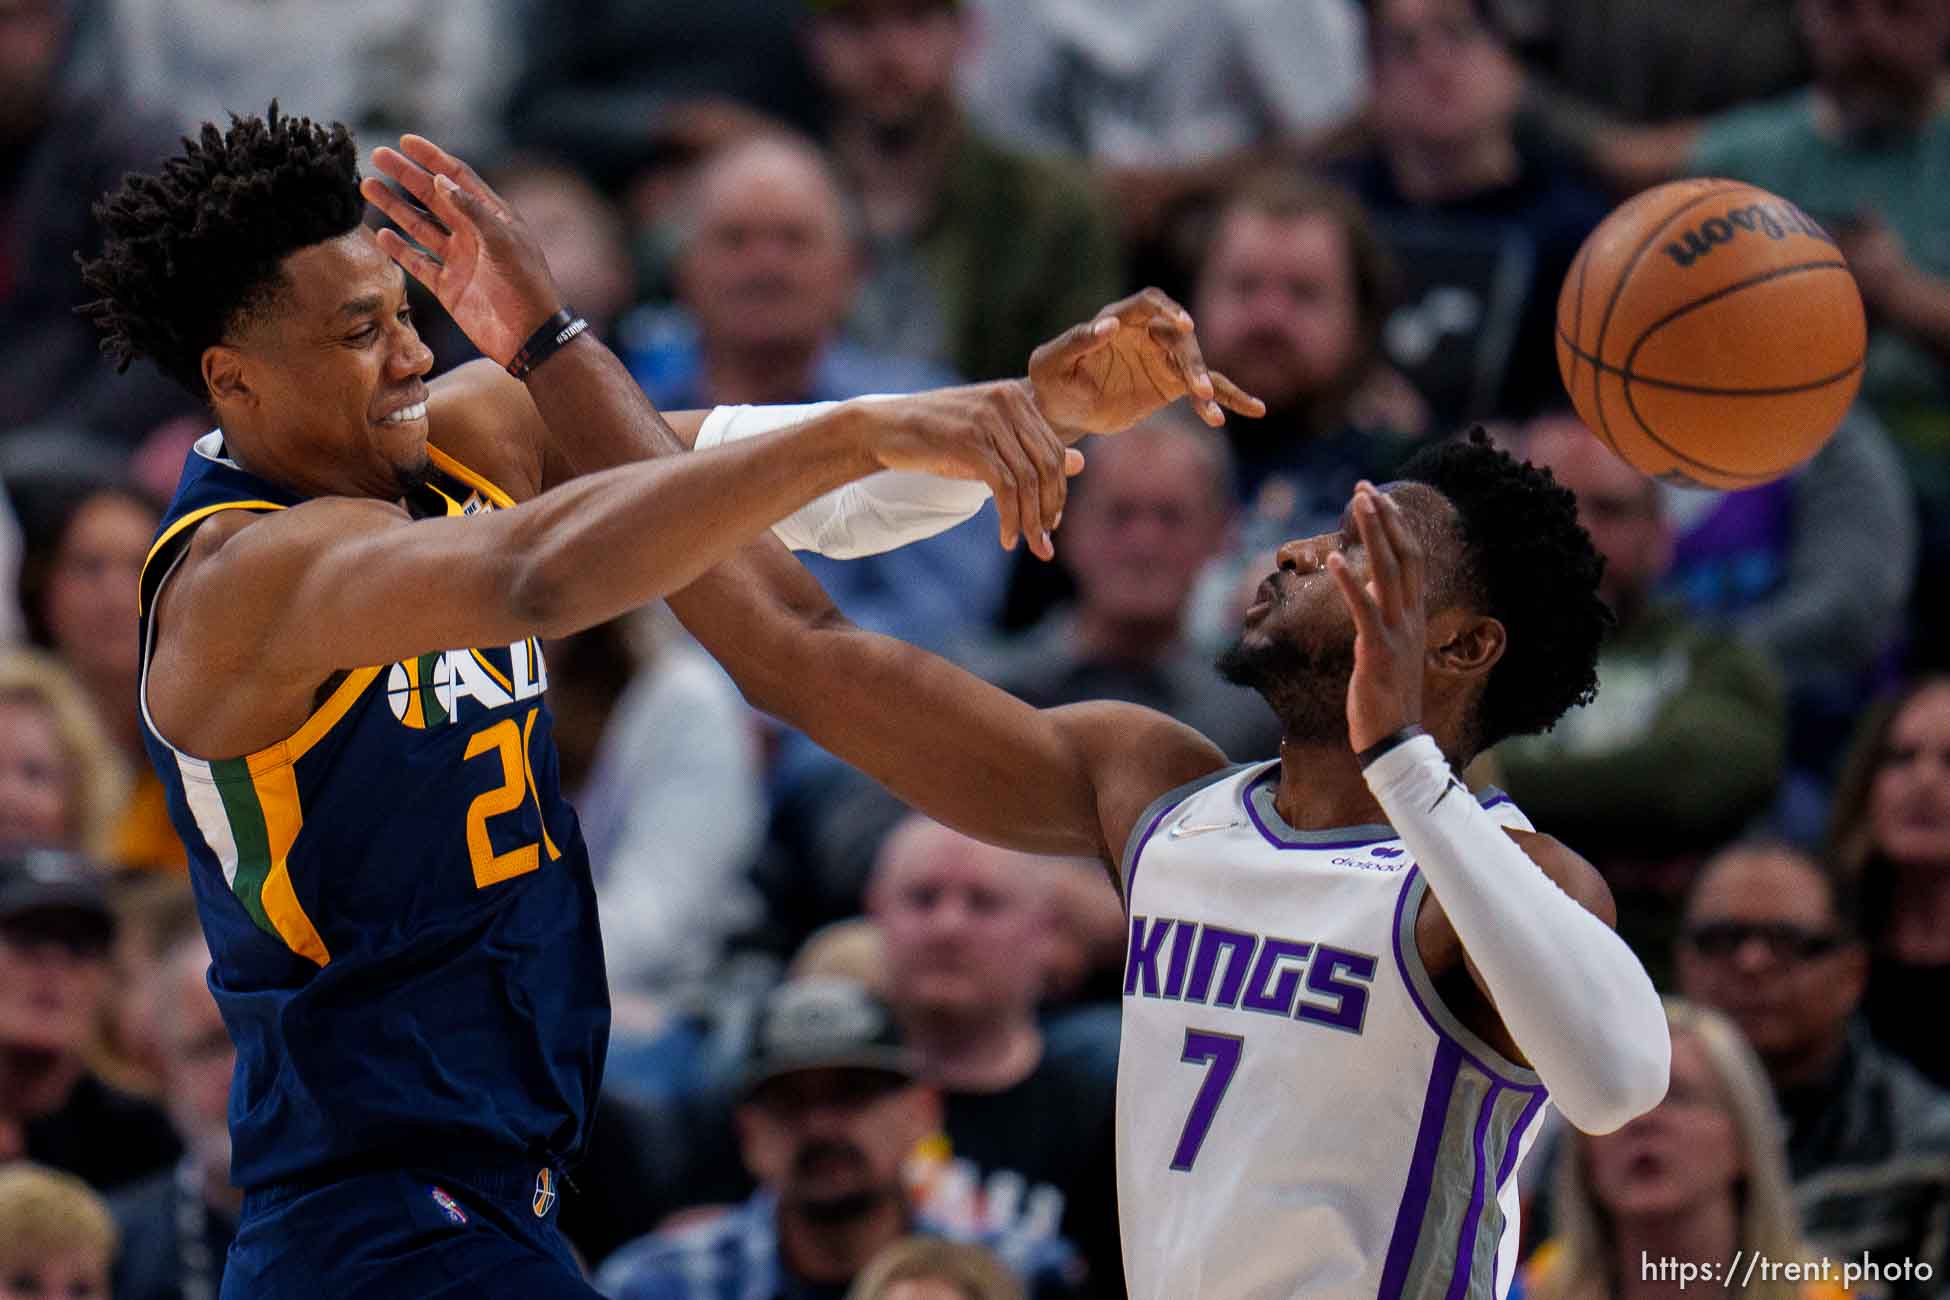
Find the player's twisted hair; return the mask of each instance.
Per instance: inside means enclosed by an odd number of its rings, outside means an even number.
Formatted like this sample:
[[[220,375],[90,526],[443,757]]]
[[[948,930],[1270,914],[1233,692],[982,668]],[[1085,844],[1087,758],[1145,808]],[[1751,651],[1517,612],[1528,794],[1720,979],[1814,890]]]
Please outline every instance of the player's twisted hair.
[[[1604,562],[1577,517],[1576,498],[1546,470],[1517,460],[1493,446],[1484,430],[1475,428],[1467,440],[1442,444],[1419,453],[1402,469],[1401,478],[1431,485],[1453,504],[1460,516],[1463,549],[1458,576],[1463,596],[1506,627],[1508,643],[1479,700],[1471,752],[1479,752],[1510,736],[1547,731],[1572,706],[1588,702],[1596,693],[1596,666],[1600,643],[1614,619],[1597,592]]]
[[[345,234],[358,225],[364,213],[354,141],[342,123],[326,127],[282,114],[274,100],[265,118],[232,116],[227,132],[210,123],[153,174],[132,174],[93,207],[105,235],[101,256],[81,263],[82,279],[99,297],[79,308],[102,332],[102,350],[123,368],[142,355],[199,398],[207,397],[200,357],[239,321],[270,303],[282,286],[281,261],[299,249]]]

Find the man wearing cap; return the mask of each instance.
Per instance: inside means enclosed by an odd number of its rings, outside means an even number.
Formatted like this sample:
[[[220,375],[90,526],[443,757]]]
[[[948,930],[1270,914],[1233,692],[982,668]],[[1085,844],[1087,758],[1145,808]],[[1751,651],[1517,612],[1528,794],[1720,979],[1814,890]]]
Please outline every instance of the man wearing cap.
[[[942,1111],[938,1093],[915,1078],[913,1062],[887,1009],[858,985],[845,979],[818,976],[789,982],[771,993],[760,1011],[734,1117],[744,1162],[761,1187],[752,1199],[715,1217],[651,1234],[615,1253],[602,1269],[597,1286],[618,1300],[839,1300],[855,1276],[881,1248],[908,1234],[941,1232],[912,1205],[904,1173],[909,1155],[940,1130]],[[1011,1259],[1041,1297],[1062,1295],[1063,1251]]]
[[[91,867],[66,854],[45,850],[0,852],[0,1163],[20,1156],[73,1173],[100,1189],[112,1188],[170,1166],[181,1150],[164,1113],[107,1085],[89,1071],[84,1054],[99,1023],[109,984],[109,952],[116,926],[106,896]]]

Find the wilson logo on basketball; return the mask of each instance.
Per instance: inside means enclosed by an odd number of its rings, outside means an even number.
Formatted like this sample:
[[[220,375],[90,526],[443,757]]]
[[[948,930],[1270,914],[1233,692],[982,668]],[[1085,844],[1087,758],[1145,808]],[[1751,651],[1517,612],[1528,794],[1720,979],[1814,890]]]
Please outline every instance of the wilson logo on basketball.
[[[1833,245],[1834,241],[1819,225],[1791,203],[1754,204],[1728,211],[1722,216],[1709,218],[1664,247],[1663,251],[1682,268],[1689,267],[1697,260],[1710,254],[1715,246],[1730,242],[1741,233],[1759,233],[1777,241],[1794,234],[1808,236]]]

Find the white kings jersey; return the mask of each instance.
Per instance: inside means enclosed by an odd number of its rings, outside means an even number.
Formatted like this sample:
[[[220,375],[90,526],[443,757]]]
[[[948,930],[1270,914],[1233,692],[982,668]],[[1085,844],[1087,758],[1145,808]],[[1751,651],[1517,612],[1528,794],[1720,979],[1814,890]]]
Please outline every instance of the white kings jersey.
[[[1514,1272],[1518,1233],[1516,1169],[1537,1134],[1547,1095],[1536,1074],[1510,1063],[1444,1009],[1419,958],[1413,928],[1427,882],[1388,825],[1298,832],[1275,813],[1278,763],[1232,769],[1162,796],[1139,820],[1122,864],[1130,917],[1116,1114],[1119,1207],[1131,1300],[1488,1300],[1505,1295]],[[1502,825],[1530,828],[1506,797],[1491,791],[1481,802]]]

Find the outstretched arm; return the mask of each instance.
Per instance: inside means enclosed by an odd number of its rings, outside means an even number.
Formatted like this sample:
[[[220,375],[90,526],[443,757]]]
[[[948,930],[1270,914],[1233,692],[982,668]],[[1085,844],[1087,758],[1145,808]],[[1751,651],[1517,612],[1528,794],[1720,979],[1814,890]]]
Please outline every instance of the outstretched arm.
[[[1422,871],[1475,981],[1568,1120],[1585,1132],[1610,1132],[1656,1105],[1666,1093],[1671,1044],[1662,1004],[1641,963],[1610,926],[1610,896],[1591,865],[1545,836],[1526,836],[1522,846],[1469,797],[1430,736],[1417,734],[1370,759],[1364,773],[1370,788]],[[1327,563],[1357,626],[1356,664],[1348,695],[1350,742],[1360,754],[1419,722],[1427,646],[1423,549],[1392,500],[1363,483],[1352,508],[1369,566],[1365,582],[1338,552]]]

